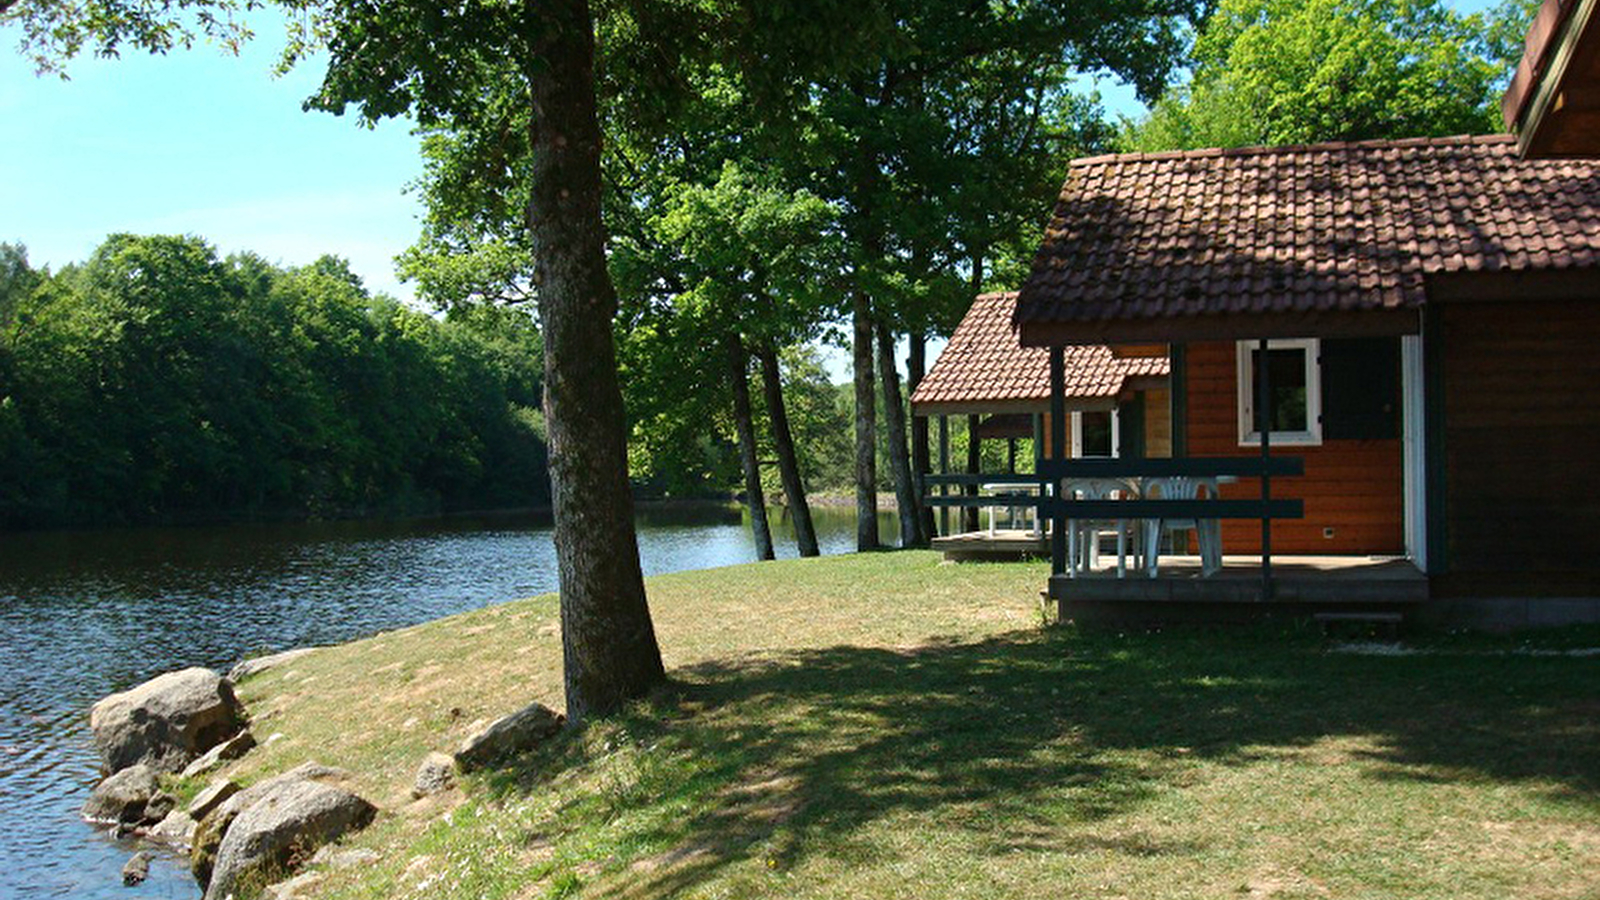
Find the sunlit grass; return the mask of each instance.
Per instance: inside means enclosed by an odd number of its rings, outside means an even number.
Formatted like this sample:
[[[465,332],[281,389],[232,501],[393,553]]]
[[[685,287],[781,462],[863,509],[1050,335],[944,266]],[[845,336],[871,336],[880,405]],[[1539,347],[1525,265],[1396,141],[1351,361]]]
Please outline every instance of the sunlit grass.
[[[386,815],[352,842],[384,852],[382,863],[328,874],[317,888],[324,897],[786,896],[801,897],[1595,897],[1600,860],[1600,658],[1501,654],[1516,642],[1438,638],[1427,656],[1375,657],[1330,653],[1319,637],[1290,629],[1125,635],[1039,627],[1040,565],[940,565],[932,553],[896,553],[760,564],[653,578],[650,597],[673,685],[624,714],[468,781],[463,792],[412,803],[407,790],[425,752],[451,748],[479,722],[537,700],[560,707],[559,646],[553,598],[519,601],[316,653],[242,685],[260,739],[283,734],[240,764],[237,778],[255,778],[310,758],[350,768]]]

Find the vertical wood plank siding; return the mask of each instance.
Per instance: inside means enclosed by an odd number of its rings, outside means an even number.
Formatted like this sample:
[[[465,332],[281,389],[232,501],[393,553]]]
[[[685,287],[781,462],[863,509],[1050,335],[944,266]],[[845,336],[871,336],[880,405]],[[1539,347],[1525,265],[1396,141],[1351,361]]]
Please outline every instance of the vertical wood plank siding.
[[[1273,445],[1273,455],[1300,456],[1305,460],[1305,475],[1299,478],[1273,478],[1273,497],[1302,499],[1306,513],[1304,519],[1274,521],[1272,528],[1273,553],[1291,554],[1397,554],[1403,552],[1402,444],[1398,439],[1377,440],[1326,440],[1319,446]],[[1190,456],[1247,456],[1259,453],[1259,448],[1239,445],[1235,346],[1231,341],[1189,344],[1187,363],[1188,416],[1186,422]],[[1223,521],[1223,546],[1226,553],[1258,553],[1261,542],[1259,521]],[[1222,489],[1225,498],[1254,498],[1260,495],[1259,481],[1248,479]],[[1332,528],[1332,537],[1324,537],[1324,530]]]
[[[1596,548],[1600,527],[1600,466],[1593,460],[1600,442],[1600,304],[1590,301],[1523,301],[1448,305],[1442,309],[1445,399],[1446,537],[1452,573],[1472,581],[1480,573],[1516,573],[1520,580],[1534,573],[1588,573],[1590,586],[1600,569]]]
[[[1171,399],[1169,390],[1152,389],[1145,392],[1145,430],[1146,456],[1154,458],[1166,458],[1172,456]]]

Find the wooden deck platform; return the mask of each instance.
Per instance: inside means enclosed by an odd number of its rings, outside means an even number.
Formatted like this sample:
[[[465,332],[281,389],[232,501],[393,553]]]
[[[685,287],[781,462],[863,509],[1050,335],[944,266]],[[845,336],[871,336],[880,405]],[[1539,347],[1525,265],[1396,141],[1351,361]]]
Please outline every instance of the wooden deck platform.
[[[942,551],[945,560],[960,561],[1012,561],[1032,557],[1049,555],[1048,538],[1033,535],[1030,531],[998,530],[992,534],[984,530],[934,538],[930,541],[932,549]]]
[[[1075,578],[1052,576],[1047,595],[1057,603],[1060,619],[1153,622],[1244,620],[1269,615],[1310,616],[1325,612],[1354,613],[1393,611],[1405,614],[1429,600],[1429,581],[1408,559],[1389,557],[1347,556],[1273,556],[1273,596],[1264,598],[1259,556],[1225,556],[1223,569],[1210,576],[1202,576],[1198,557],[1163,557],[1159,578],[1131,573],[1122,579],[1104,569],[1108,559],[1102,554],[1102,570]]]

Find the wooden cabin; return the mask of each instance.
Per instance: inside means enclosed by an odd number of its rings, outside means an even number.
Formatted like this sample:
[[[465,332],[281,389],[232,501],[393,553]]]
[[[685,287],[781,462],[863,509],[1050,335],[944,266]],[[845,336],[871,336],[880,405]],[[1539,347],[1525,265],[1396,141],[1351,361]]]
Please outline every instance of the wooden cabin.
[[[1220,499],[1117,507],[1133,513],[1222,519],[1222,551],[1261,571],[1260,587],[1245,589],[1225,576],[1166,585],[1113,585],[1063,577],[1059,559],[1049,589],[1067,615],[1096,603],[1205,601],[1206,615],[1227,604],[1327,600],[1356,596],[1414,604],[1420,617],[1482,626],[1600,620],[1600,469],[1586,458],[1600,431],[1600,162],[1524,160],[1510,135],[1104,156],[1074,161],[1033,266],[1016,299],[1012,322],[1020,349],[1045,353],[1053,387],[1048,412],[1066,413],[1073,348],[1160,344],[1168,348],[1172,462],[1144,464],[1150,471],[1247,473],[1222,485]],[[1338,566],[1309,566],[1304,584],[1290,578],[1295,556],[1407,569],[1384,590],[1328,589],[1316,573]],[[1084,465],[1053,448],[1041,467],[1050,480],[1081,472],[1139,474],[1135,462]],[[1059,502],[1052,517],[1111,515],[1112,506]]]

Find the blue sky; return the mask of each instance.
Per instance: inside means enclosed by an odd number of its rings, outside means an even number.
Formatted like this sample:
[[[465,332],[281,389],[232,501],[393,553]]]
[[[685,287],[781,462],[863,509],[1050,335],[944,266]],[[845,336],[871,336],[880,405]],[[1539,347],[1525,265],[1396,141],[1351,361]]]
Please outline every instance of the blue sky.
[[[34,265],[58,266],[83,259],[111,232],[199,234],[225,253],[248,249],[285,264],[305,264],[325,252],[346,257],[371,288],[409,300],[413,292],[394,277],[392,258],[416,239],[418,206],[402,189],[421,173],[416,141],[407,122],[391,120],[369,131],[347,117],[301,111],[300,102],[314,90],[321,69],[315,61],[280,79],[270,73],[282,37],[269,17],[253,22],[259,36],[236,58],[208,46],[155,58],[131,53],[121,60],[79,59],[70,65],[71,81],[37,77],[17,50],[17,29],[0,29],[0,120],[6,124],[0,143],[0,241],[24,242]],[[1103,79],[1099,84],[1109,110],[1133,115],[1141,109],[1127,89]],[[1490,5],[1489,0],[1456,0],[1455,7],[1473,12]]]
[[[369,131],[350,118],[301,111],[300,103],[315,87],[320,68],[311,65],[277,80],[270,73],[281,39],[262,24],[259,38],[237,59],[208,46],[155,58],[130,53],[120,60],[79,59],[69,66],[70,81],[37,76],[16,49],[17,30],[0,28],[0,121],[6,122],[0,146],[0,241],[24,242],[33,264],[55,266],[84,259],[110,232],[187,233],[202,236],[225,253],[249,249],[286,264],[303,264],[327,252],[346,257],[373,289],[409,297],[393,277],[391,258],[417,237],[417,204],[401,190],[421,173],[416,141],[407,122],[387,122]]]
[[[314,90],[321,68],[314,62],[278,79],[270,74],[281,40],[275,26],[265,19],[254,25],[259,36],[236,58],[207,45],[157,58],[130,53],[119,60],[78,59],[69,65],[70,82],[36,75],[17,49],[17,29],[0,29],[0,120],[6,123],[0,159],[0,240],[25,243],[32,264],[56,266],[85,259],[110,232],[196,234],[226,253],[248,249],[285,264],[304,264],[327,252],[348,258],[370,288],[409,300],[413,292],[394,277],[392,258],[417,238],[419,207],[402,189],[421,174],[416,142],[406,121],[389,121],[369,131],[349,117],[301,111],[300,102]],[[1101,86],[1122,99],[1119,107],[1134,109],[1131,93],[1106,83]]]

